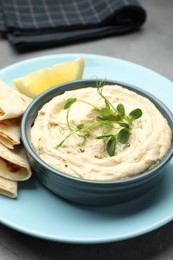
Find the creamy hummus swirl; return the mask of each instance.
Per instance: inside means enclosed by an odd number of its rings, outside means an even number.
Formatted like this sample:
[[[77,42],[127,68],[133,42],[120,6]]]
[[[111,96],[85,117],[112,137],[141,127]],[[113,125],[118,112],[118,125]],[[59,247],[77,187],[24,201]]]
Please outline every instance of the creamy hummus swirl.
[[[80,146],[81,141],[81,137],[75,134],[69,138],[57,149],[54,147],[59,143],[70,133],[67,127],[66,116],[67,110],[62,109],[68,98],[75,98],[87,101],[100,107],[104,107],[104,100],[98,94],[96,88],[87,88],[68,91],[61,95],[57,96],[43,106],[38,115],[31,130],[31,141],[36,152],[42,160],[54,168],[64,173],[84,179],[105,181],[106,180],[116,180],[140,174],[146,170],[151,168],[159,162],[165,155],[170,148],[172,135],[171,130],[166,120],[152,102],[148,99],[132,91],[117,85],[104,86],[104,96],[116,107],[120,102],[124,105],[127,114],[138,107],[142,110],[143,114],[141,118],[134,121],[130,137],[127,145],[118,145],[116,155],[111,157],[105,152],[104,140],[94,138],[101,133],[101,129],[95,129],[91,131],[84,146]],[[89,123],[96,117],[97,113],[90,105],[78,102],[72,105],[69,117],[70,123],[75,125],[83,123]]]

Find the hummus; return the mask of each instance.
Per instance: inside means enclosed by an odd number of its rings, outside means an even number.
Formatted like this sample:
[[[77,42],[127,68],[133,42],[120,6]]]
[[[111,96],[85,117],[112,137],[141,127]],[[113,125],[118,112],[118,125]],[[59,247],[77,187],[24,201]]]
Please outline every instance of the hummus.
[[[77,177],[85,179],[106,181],[107,180],[116,180],[137,175],[156,165],[165,155],[170,148],[172,135],[171,130],[166,120],[151,101],[144,97],[132,91],[117,85],[104,86],[103,93],[107,98],[115,107],[121,102],[124,106],[127,114],[139,107],[143,113],[142,117],[134,121],[132,130],[127,144],[117,144],[116,152],[114,156],[110,156],[106,153],[104,139],[95,139],[102,133],[100,128],[92,129],[87,137],[86,143],[82,146],[83,138],[75,133],[71,136],[57,149],[55,148],[70,132],[67,126],[66,118],[67,110],[64,110],[64,105],[69,98],[75,98],[89,102],[99,107],[104,107],[104,101],[102,97],[98,95],[96,88],[87,88],[68,91],[61,95],[55,97],[49,102],[45,104],[39,112],[37,117],[31,130],[31,141],[36,152],[40,158],[52,167],[64,173]],[[70,110],[69,117],[69,121],[71,125],[85,124],[90,122],[96,117],[98,112],[88,105],[81,102],[75,102]]]

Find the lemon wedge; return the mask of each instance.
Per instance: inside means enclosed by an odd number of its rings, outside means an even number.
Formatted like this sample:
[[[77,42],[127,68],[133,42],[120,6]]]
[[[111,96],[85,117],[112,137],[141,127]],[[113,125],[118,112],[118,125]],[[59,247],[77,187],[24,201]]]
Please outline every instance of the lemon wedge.
[[[13,80],[13,83],[15,86],[21,93],[26,95],[31,98],[34,98],[43,92],[50,88],[69,81],[78,80],[82,79],[84,70],[84,60],[83,56],[80,57],[71,61],[64,62],[62,63],[56,64],[50,67],[41,69],[37,71],[31,73],[20,78]]]

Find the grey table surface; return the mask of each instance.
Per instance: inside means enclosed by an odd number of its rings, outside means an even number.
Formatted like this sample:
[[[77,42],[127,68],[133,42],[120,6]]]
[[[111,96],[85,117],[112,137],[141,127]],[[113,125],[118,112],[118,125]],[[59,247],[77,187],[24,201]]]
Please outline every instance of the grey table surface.
[[[147,12],[147,21],[141,30],[132,34],[80,43],[31,52],[25,53],[17,53],[4,38],[0,38],[0,69],[19,61],[35,57],[52,54],[75,53],[85,53],[105,55],[130,61],[141,65],[155,71],[173,81],[173,0],[140,0]],[[110,260],[115,259],[121,260],[126,259],[133,260],[138,259],[169,260],[173,260],[173,221],[164,226],[147,234],[131,239],[124,241],[93,245],[60,243],[44,240],[26,235],[0,224],[0,260],[35,259],[77,259],[100,259],[98,260],[106,259]]]

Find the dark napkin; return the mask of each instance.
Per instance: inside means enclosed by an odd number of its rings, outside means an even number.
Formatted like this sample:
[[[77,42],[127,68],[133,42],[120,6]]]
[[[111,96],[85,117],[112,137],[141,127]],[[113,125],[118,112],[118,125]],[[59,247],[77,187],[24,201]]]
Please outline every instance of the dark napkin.
[[[139,29],[146,19],[146,13],[137,0],[26,0],[0,0],[0,32],[3,32],[9,41],[15,46],[19,48],[44,47],[49,46],[67,44],[83,40],[89,40],[109,36],[125,34]]]

